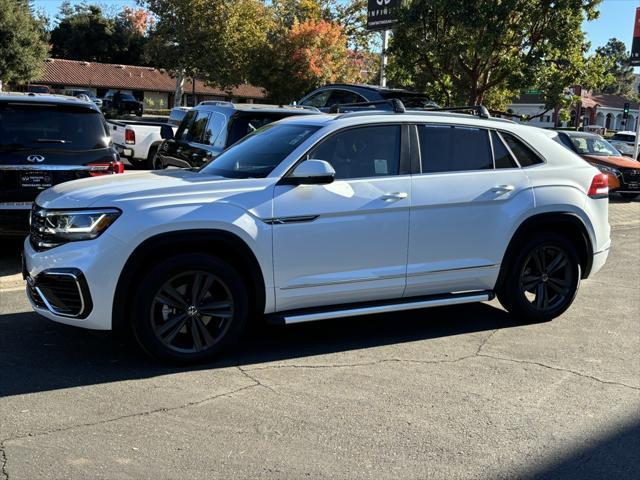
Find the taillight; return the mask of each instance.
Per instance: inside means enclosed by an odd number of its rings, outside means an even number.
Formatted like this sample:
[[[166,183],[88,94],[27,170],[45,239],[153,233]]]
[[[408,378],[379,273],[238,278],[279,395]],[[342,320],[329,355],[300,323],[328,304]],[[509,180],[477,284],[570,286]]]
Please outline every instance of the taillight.
[[[102,163],[93,163],[86,165],[90,168],[89,173],[91,177],[112,174],[120,174],[124,173],[124,163],[117,161],[116,162]]]
[[[127,128],[125,130],[125,143],[128,144],[135,144],[135,131],[131,129]]]
[[[609,190],[608,185],[608,176],[603,173],[599,173],[593,177],[590,187],[588,191],[588,196],[592,198],[603,198],[608,197]]]

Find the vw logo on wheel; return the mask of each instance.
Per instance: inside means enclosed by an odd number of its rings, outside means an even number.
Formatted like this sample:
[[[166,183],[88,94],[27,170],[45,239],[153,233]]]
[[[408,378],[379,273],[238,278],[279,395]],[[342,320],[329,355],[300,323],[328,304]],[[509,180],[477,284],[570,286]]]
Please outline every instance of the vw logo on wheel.
[[[34,163],[42,163],[45,159],[45,157],[41,155],[30,155],[27,157],[27,161]]]

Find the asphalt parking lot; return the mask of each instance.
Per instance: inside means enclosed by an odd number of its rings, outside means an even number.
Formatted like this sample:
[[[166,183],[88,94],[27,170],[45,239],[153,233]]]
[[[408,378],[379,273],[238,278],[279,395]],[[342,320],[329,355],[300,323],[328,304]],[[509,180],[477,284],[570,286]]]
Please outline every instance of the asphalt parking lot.
[[[584,282],[572,309],[551,323],[517,326],[496,302],[347,319],[281,328],[271,327],[255,332],[227,360],[191,368],[172,368],[156,365],[108,333],[84,331],[51,323],[31,312],[18,271],[19,244],[5,243],[0,260],[0,479],[75,478],[277,478],[394,479],[405,478],[480,479],[515,478],[640,479],[640,202],[612,201],[613,248],[606,267],[595,277]]]

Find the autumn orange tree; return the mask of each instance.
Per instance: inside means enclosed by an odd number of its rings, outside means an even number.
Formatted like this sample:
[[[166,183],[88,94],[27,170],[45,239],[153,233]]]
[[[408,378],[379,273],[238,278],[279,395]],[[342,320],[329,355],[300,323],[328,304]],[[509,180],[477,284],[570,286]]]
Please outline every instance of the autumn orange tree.
[[[302,22],[296,22],[279,38],[267,45],[256,60],[253,82],[263,86],[274,101],[280,103],[289,103],[300,98],[306,92],[327,83],[338,82],[354,82],[361,81],[361,58],[354,56],[348,47],[348,40],[341,26],[330,21],[319,19],[309,19]]]

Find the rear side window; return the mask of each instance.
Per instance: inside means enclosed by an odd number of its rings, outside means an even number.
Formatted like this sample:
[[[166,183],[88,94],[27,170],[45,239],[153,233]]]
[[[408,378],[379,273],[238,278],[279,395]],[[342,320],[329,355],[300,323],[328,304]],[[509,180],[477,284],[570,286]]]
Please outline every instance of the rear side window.
[[[418,130],[423,173],[433,173],[493,169],[493,159],[487,130],[470,127],[431,125],[419,125]]]
[[[517,166],[512,156],[503,143],[498,134],[494,131],[492,131],[491,135],[494,154],[495,169],[506,168],[516,168]]]
[[[301,101],[301,105],[314,107],[319,108],[325,107],[330,96],[333,90],[324,90],[313,95],[307,99],[302,102]]]
[[[44,149],[53,150],[76,151],[90,150],[106,148],[109,144],[109,140],[102,115],[97,111],[92,109],[72,107],[63,105],[28,105],[16,103],[0,104],[0,150],[12,148],[27,148],[31,150],[39,150]]]
[[[501,132],[501,135],[521,166],[525,167],[543,163],[541,159],[528,147],[524,143],[514,136],[507,133]]]

